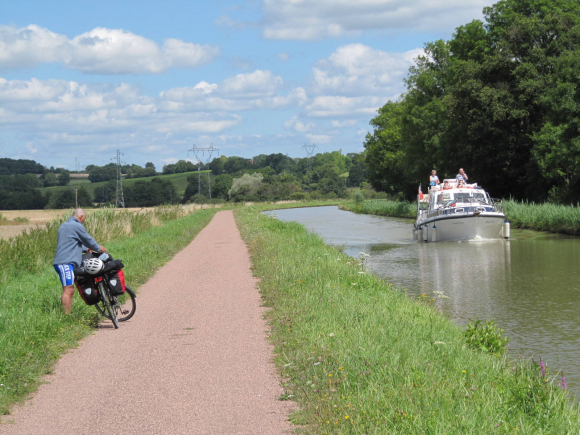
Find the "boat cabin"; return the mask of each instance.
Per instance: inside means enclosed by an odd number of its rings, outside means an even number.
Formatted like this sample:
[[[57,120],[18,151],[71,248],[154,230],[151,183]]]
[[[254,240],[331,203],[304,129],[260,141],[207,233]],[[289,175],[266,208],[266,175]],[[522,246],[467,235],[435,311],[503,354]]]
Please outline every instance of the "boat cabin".
[[[426,214],[428,218],[438,216],[458,213],[489,212],[494,211],[493,202],[489,195],[482,188],[477,186],[477,183],[469,184],[459,187],[455,179],[445,179],[451,187],[444,189],[442,184],[438,186],[434,186],[429,189],[429,193],[422,201],[422,206],[426,208]]]

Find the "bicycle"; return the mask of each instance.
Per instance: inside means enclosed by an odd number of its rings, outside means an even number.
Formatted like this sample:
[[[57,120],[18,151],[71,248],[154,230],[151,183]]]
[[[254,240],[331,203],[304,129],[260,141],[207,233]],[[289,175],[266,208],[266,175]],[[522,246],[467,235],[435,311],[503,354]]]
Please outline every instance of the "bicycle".
[[[120,260],[114,260],[108,253],[105,259],[105,266],[103,270],[97,274],[93,275],[89,274],[82,268],[75,269],[75,280],[79,292],[87,304],[94,305],[99,313],[106,318],[112,321],[115,329],[119,329],[119,322],[127,321],[133,316],[136,310],[136,296],[134,292],[130,287],[125,285],[125,292],[116,295],[114,291],[115,285],[112,284],[112,274],[117,273],[121,270],[123,266]],[[100,253],[88,253],[83,255],[83,264],[86,259],[100,256]],[[122,302],[128,302],[129,306],[125,309]],[[129,301],[126,301],[125,295],[128,295]]]
[[[99,300],[95,305],[95,307],[100,314],[113,322],[115,329],[119,328],[119,322],[127,321],[133,316],[136,310],[136,296],[132,289],[127,285],[125,294],[129,295],[130,303],[130,309],[123,308],[122,303],[118,298],[121,298],[125,295],[116,296],[111,293],[110,287],[105,276],[100,276],[95,279],[99,294]]]

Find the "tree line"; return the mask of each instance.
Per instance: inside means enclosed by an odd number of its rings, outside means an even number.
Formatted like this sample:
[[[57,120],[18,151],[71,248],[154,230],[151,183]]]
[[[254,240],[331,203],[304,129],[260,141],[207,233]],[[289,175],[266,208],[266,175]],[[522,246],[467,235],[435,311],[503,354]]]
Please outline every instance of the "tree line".
[[[124,200],[126,207],[146,207],[164,204],[196,202],[200,203],[234,201],[270,201],[292,199],[300,200],[345,197],[347,187],[357,187],[366,182],[366,163],[362,154],[352,153],[344,155],[338,151],[317,154],[310,158],[291,158],[283,154],[260,155],[250,158],[219,156],[205,166],[199,166],[205,172],[193,172],[198,166],[184,160],[163,167],[163,174],[191,172],[187,179],[188,184],[184,193],[179,192],[172,180],[160,177],[152,163],[147,163],[144,168],[137,165],[123,165],[124,178],[148,178],[123,186]],[[45,171],[39,176],[34,174],[16,175],[0,175],[0,209],[72,208],[77,204],[84,207],[115,204],[117,169],[115,164],[101,166],[91,165],[87,166],[90,182],[107,181],[94,188],[94,196],[82,186],[42,194],[39,188],[55,185],[67,185],[70,179],[70,173],[63,169],[46,168],[36,164],[30,168]]]
[[[407,90],[398,100],[387,102],[371,122],[374,131],[367,135],[365,144],[369,181],[377,189],[408,198],[415,194],[419,183],[425,185],[432,169],[436,169],[441,177],[454,177],[461,166],[471,178],[496,196],[538,201],[573,202],[580,200],[580,2],[576,0],[503,0],[483,10],[484,18],[458,27],[450,40],[439,40],[425,45],[425,54],[417,59],[406,80]]]

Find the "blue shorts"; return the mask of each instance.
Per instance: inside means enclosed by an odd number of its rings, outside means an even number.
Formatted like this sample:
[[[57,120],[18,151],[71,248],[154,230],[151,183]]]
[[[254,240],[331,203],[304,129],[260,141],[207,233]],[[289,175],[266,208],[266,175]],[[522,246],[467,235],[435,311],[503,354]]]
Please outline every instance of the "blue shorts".
[[[74,281],[74,264],[61,264],[59,265],[54,265],[55,270],[59,276],[63,287],[66,286],[73,285]]]

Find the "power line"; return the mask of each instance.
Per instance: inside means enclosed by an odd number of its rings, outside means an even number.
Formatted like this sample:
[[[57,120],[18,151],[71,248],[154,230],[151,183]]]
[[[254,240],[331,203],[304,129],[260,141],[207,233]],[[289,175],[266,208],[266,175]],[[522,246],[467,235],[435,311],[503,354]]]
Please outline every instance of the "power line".
[[[212,142],[208,147],[198,147],[194,144],[192,148],[188,152],[188,158],[189,156],[189,152],[192,152],[198,162],[198,194],[201,194],[201,174],[200,172],[202,164],[202,158],[203,156],[205,161],[204,165],[208,166],[207,165],[210,161],[213,153],[217,152],[219,156],[219,149],[215,148],[214,147]],[[208,171],[207,175],[208,181],[208,199],[211,199],[211,191],[210,176]]]

